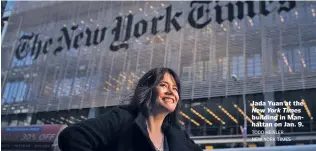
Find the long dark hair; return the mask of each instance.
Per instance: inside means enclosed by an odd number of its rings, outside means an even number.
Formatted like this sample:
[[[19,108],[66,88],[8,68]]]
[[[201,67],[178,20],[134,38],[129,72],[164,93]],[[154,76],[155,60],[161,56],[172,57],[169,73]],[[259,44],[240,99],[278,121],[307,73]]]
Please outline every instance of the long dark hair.
[[[178,76],[172,69],[168,68],[154,68],[149,71],[142,76],[138,82],[131,100],[130,107],[135,108],[137,112],[142,112],[145,117],[148,117],[150,112],[153,108],[155,106],[158,104],[156,87],[164,77],[165,73],[168,73],[172,75],[176,83],[178,90],[179,96],[179,100],[174,111],[175,112],[170,113],[166,116],[165,120],[168,120],[168,123],[180,127],[179,120],[179,116],[181,104],[181,100],[180,95],[181,91],[180,80]]]

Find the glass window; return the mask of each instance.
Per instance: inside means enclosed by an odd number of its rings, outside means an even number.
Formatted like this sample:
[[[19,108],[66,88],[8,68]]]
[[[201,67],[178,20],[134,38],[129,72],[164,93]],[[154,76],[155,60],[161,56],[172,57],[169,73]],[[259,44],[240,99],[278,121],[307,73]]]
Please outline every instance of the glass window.
[[[5,103],[9,103],[12,102],[12,92],[14,88],[14,87],[13,83],[9,83],[10,87],[9,85],[10,89],[9,87],[7,102]]]
[[[14,58],[13,56],[12,67],[16,67],[19,66],[19,60],[17,60],[15,56]]]
[[[255,70],[255,76],[260,76],[261,74],[261,58],[260,54],[255,54],[254,58],[255,60],[254,64]]]
[[[244,61],[243,56],[239,56],[238,59],[238,76],[240,77],[244,77]]]
[[[56,94],[58,93],[58,86],[59,82],[60,81],[56,80],[54,82],[54,88],[53,93]]]
[[[77,77],[76,76],[74,83],[72,93],[72,95],[79,95],[80,93],[80,87],[79,83],[81,83],[80,79]]]
[[[189,77],[189,73],[188,72],[184,72],[183,71],[181,80],[184,81],[188,81],[189,80],[188,77]]]
[[[215,74],[217,79],[222,79],[223,77],[224,71],[223,73],[224,68],[223,63],[223,58],[222,57],[218,57],[216,64],[217,66],[217,72],[211,74]]]
[[[293,56],[293,50],[287,50],[287,56],[288,64],[288,68],[289,72],[293,72],[294,61]]]
[[[283,69],[282,69],[284,73],[291,72],[293,72],[292,66],[293,64],[292,54],[290,50],[284,50],[281,55],[281,63],[283,60]]]
[[[14,1],[7,1],[7,2],[6,6],[5,11],[11,11],[14,7]]]
[[[18,83],[14,82],[12,88],[10,89],[12,89],[10,93],[11,93],[11,99],[9,100],[10,104],[11,102],[15,102],[16,98],[17,90],[17,84]]]
[[[2,99],[2,104],[4,103],[19,102],[23,101],[26,92],[27,86],[24,81],[20,81],[18,82],[11,82],[7,83],[4,89],[4,91]]]
[[[29,55],[26,57],[26,65],[31,65],[33,61],[32,57]]]
[[[222,78],[225,79],[227,78],[228,70],[228,59],[229,58],[225,57],[222,59],[222,63],[223,62],[221,66],[223,67],[222,74]]]
[[[72,79],[67,79],[65,82],[64,89],[66,97],[67,96],[71,95],[70,94],[70,90],[72,81]]]
[[[16,65],[17,63],[15,56],[14,58],[13,56],[13,60],[11,66],[12,67],[18,66]]]
[[[201,61],[199,62],[197,62],[195,66],[195,81],[202,81],[203,79],[203,68],[204,70],[203,62]]]
[[[190,79],[191,71],[191,67],[183,67],[183,70],[181,76],[181,80],[185,81],[189,81]]]
[[[255,68],[254,63],[254,58],[250,57],[252,58],[248,58],[247,63],[247,76],[252,77],[250,76],[254,76],[254,66]]]
[[[63,85],[63,81],[65,80],[59,80],[61,81],[56,81],[55,85],[56,83],[56,90],[57,96],[63,96],[62,89]]]
[[[20,101],[21,91],[21,82],[16,82],[17,87],[16,90],[15,102],[19,102]]]
[[[57,94],[58,97],[62,96],[79,95],[81,94],[84,89],[84,88],[91,91],[89,92],[92,93],[95,91],[97,85],[97,81],[94,77],[90,77],[91,79],[90,80],[85,77],[77,77],[74,79],[74,83],[72,86],[73,79],[65,79],[61,80],[59,85],[58,86],[58,81],[55,81],[54,88],[54,93]],[[70,92],[71,88],[72,87],[73,87],[72,92]],[[71,93],[73,94],[70,94]]]
[[[25,96],[27,92],[26,89],[27,91],[27,86],[24,82],[23,84],[23,88],[22,92],[21,99],[23,102],[25,100]]]
[[[97,88],[97,79],[96,78],[98,77],[94,76],[89,78],[91,79],[90,82],[90,93],[94,93]]]
[[[23,60],[19,60],[15,57],[14,56],[12,62],[11,66],[14,67],[21,67],[31,65],[33,62],[32,56],[28,55],[27,57],[22,59]]]
[[[311,69],[316,69],[316,58],[315,60],[316,56],[316,46],[312,47],[311,47],[307,50],[309,50],[309,54],[311,55],[307,56],[309,58],[307,59],[305,60],[309,60],[309,66],[308,64],[310,70]]]
[[[233,74],[240,78],[244,77],[244,73],[243,62],[244,62],[243,60],[243,56],[233,56],[232,59],[232,74]]]
[[[60,87],[59,88],[60,92],[59,95],[62,96],[69,96],[70,88],[70,81],[71,83],[70,79],[63,79]]]
[[[2,104],[4,103],[8,103],[7,102],[9,99],[9,92],[11,87],[11,83],[6,83],[4,92],[2,98]]]
[[[237,58],[238,57],[234,56],[232,58],[232,74],[236,74],[234,75],[238,76],[237,73],[237,67],[238,69],[237,64]]]
[[[283,66],[285,66],[282,59],[278,59],[278,70],[282,72],[284,72],[285,67]]]
[[[18,89],[18,93],[16,101],[20,102],[24,100],[24,98],[26,91],[26,84],[23,82],[18,82],[18,86],[19,84]]]
[[[294,68],[294,72],[300,72],[301,68],[301,63],[302,53],[298,48],[297,50],[293,50],[294,52],[293,51],[294,55],[294,62],[293,66]]]

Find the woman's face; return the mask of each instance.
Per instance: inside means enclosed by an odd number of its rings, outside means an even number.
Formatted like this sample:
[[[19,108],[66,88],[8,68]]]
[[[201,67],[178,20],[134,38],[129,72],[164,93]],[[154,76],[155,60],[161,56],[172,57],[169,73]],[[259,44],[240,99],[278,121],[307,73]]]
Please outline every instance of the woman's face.
[[[170,113],[174,111],[176,107],[179,100],[178,88],[177,87],[175,80],[171,74],[167,72],[164,75],[163,79],[160,82],[156,87],[158,95],[157,96],[159,106],[163,109]]]

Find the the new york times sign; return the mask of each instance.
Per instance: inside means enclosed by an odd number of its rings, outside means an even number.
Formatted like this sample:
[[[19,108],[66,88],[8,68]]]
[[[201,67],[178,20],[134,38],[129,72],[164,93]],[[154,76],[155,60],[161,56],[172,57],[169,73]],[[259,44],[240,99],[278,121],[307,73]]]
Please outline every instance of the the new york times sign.
[[[121,49],[129,49],[129,39],[132,37],[139,38],[146,33],[154,35],[158,33],[168,33],[173,29],[177,31],[181,30],[182,26],[178,21],[180,17],[185,17],[192,28],[201,29],[207,26],[213,20],[220,24],[227,20],[231,22],[238,19],[241,20],[247,16],[252,18],[258,15],[268,16],[272,11],[276,11],[279,13],[283,11],[287,12],[293,9],[296,5],[295,1],[289,1],[287,2],[283,1],[277,2],[271,1],[267,2],[261,1],[259,2],[259,14],[254,11],[255,4],[251,1],[228,3],[222,6],[217,3],[219,2],[194,1],[190,3],[190,10],[188,14],[184,15],[182,11],[178,11],[172,14],[172,4],[165,8],[165,15],[155,16],[149,21],[147,20],[134,21],[134,15],[130,14],[126,16],[119,16],[115,17],[116,23],[115,27],[111,28],[106,26],[94,29],[87,28],[83,30],[78,30],[79,25],[74,25],[68,28],[64,27],[60,28],[60,37],[51,37],[44,40],[39,38],[39,34],[24,35],[20,37],[18,46],[15,51],[16,57],[17,59],[21,60],[28,55],[31,55],[33,59],[37,59],[39,55],[44,54],[52,53],[56,55],[64,50],[69,50],[72,48],[77,49],[84,45],[87,47],[96,46],[103,42],[107,34],[113,34],[113,39],[109,47],[110,51],[117,51]],[[215,2],[213,9],[215,16],[211,16],[210,4]],[[158,24],[164,24],[164,29],[157,29]],[[223,18],[222,13],[223,11],[227,11],[227,17]],[[123,23],[126,18],[127,24],[123,27]],[[149,22],[152,27],[149,27]],[[76,35],[72,34],[76,32]]]

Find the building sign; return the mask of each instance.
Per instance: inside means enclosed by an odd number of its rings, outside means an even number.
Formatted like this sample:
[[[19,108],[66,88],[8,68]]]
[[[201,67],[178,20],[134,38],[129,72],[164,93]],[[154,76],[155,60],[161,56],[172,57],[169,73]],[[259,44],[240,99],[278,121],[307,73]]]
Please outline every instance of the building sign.
[[[115,27],[109,28],[111,27],[106,26],[94,29],[86,28],[85,30],[78,32],[79,25],[73,25],[68,28],[63,26],[60,30],[61,33],[59,37],[51,37],[44,40],[39,38],[39,34],[31,33],[31,34],[20,36],[19,43],[15,51],[15,55],[17,59],[21,60],[28,55],[32,55],[33,59],[37,59],[39,55],[44,55],[50,53],[56,55],[64,50],[77,49],[83,45],[87,47],[96,46],[103,42],[107,34],[112,34],[113,39],[109,47],[110,51],[117,51],[121,49],[127,50],[129,47],[129,39],[133,37],[139,38],[146,33],[154,35],[158,33],[168,33],[173,29],[177,31],[181,30],[182,26],[178,21],[180,17],[185,17],[192,28],[201,29],[205,27],[214,20],[219,24],[223,23],[226,20],[230,22],[234,20],[241,20],[247,16],[252,18],[258,15],[268,16],[271,12],[276,11],[280,13],[283,11],[288,12],[296,6],[296,1],[287,1],[289,2],[281,1],[280,2],[274,1],[259,1],[259,13],[254,12],[255,5],[253,1],[240,1],[232,3],[228,3],[222,6],[217,3],[219,2],[201,1],[192,1],[190,4],[190,10],[186,17],[181,10],[172,14],[172,4],[165,8],[165,14],[160,16],[154,16],[150,21],[143,19],[139,21],[134,21],[134,15],[130,14],[126,16],[117,16],[115,19],[116,23]],[[157,24],[164,24],[164,29],[157,29]],[[212,11],[208,8],[211,3],[215,3]],[[223,11],[227,11],[227,17],[223,18],[222,14]],[[127,19],[127,24],[123,27],[123,21]],[[52,48],[53,44],[57,44],[57,47]],[[213,17],[210,12],[215,12]],[[150,22],[151,27],[148,26]]]
[[[2,127],[1,136],[2,140],[1,141],[1,149],[14,149],[33,150],[39,150],[50,149],[57,138],[58,135],[60,131],[64,128],[65,128],[65,125],[43,125],[39,126],[33,126],[11,127]]]

